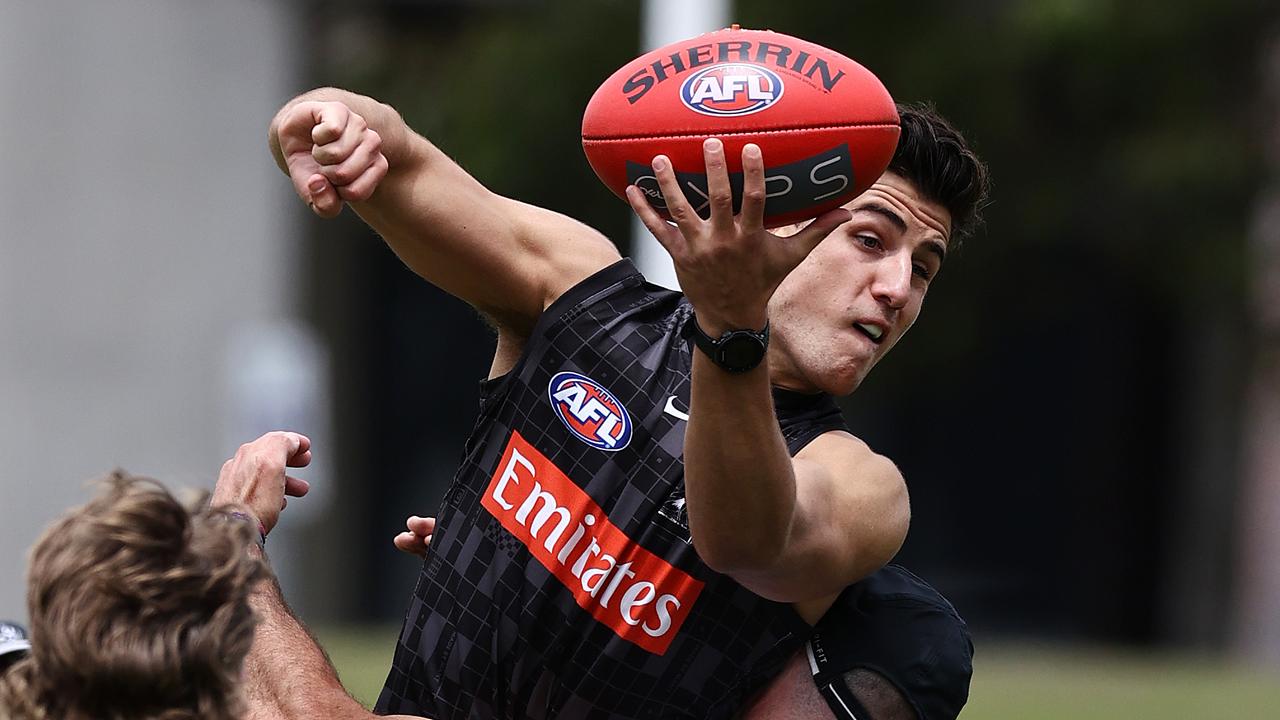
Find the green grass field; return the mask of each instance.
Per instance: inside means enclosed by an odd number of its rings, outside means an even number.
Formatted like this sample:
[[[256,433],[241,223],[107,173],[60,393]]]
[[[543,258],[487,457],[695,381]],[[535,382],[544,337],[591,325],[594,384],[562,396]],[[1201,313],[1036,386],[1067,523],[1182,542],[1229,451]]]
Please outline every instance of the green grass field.
[[[1165,656],[1103,649],[1064,649],[1017,646],[988,647],[979,641],[970,701],[961,717],[978,720],[1280,720],[1280,672],[1265,673],[1202,658]],[[386,675],[397,629],[383,628],[331,628],[318,632],[348,688],[363,704],[372,704]]]

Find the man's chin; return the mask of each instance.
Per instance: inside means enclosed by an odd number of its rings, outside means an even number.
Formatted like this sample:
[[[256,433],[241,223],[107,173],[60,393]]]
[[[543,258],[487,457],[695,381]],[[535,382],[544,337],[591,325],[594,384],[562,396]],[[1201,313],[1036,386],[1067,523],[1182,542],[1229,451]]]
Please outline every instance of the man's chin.
[[[778,374],[773,375],[773,383],[777,386],[807,393],[819,392],[839,397],[851,394],[858,388],[875,363],[876,358],[863,356],[853,353],[834,352],[829,348],[822,353],[814,353],[805,358],[810,361],[798,363],[794,371],[785,378]]]
[[[838,397],[850,395],[859,387],[868,372],[859,367],[836,369],[824,376],[819,388],[826,393]]]
[[[852,381],[838,385],[827,391],[830,394],[837,397],[844,397],[850,395],[860,386],[862,378],[860,377]]]

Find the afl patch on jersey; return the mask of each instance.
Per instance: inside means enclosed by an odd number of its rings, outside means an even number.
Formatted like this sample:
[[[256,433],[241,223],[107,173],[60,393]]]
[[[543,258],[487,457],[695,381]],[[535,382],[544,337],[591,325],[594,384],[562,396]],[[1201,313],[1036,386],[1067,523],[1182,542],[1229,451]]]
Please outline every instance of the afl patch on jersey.
[[[605,451],[617,451],[626,447],[630,441],[632,433],[632,420],[620,401],[597,382],[579,373],[565,371],[555,375],[549,383],[548,394],[553,408],[560,419],[573,434],[591,446]]]

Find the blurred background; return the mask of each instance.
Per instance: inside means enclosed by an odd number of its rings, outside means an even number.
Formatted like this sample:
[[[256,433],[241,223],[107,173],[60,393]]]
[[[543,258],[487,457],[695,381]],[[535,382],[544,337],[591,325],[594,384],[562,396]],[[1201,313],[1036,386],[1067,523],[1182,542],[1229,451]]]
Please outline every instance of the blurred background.
[[[118,465],[184,487],[210,487],[222,460],[261,431],[284,426],[311,434],[317,447],[313,497],[291,505],[272,540],[273,560],[300,615],[322,630],[347,681],[368,701],[381,683],[418,563],[396,554],[389,542],[408,514],[434,513],[470,427],[494,339],[469,308],[418,280],[350,213],[329,223],[310,216],[266,152],[266,125],[280,104],[309,87],[334,84],[386,100],[492,190],[583,219],[633,251],[630,211],[594,177],[579,147],[580,114],[592,92],[613,70],[651,46],[735,22],[803,37],[850,55],[876,73],[899,101],[929,100],[956,123],[990,165],[995,185],[985,227],[947,264],[914,331],[844,406],[855,432],[902,467],[913,494],[913,528],[898,560],[938,586],[970,622],[978,649],[970,717],[1280,717],[1280,5],[1268,0],[971,0],[964,2],[509,0],[99,0],[0,1],[0,429],[0,617],[24,620],[24,554],[48,521],[87,497],[86,481]]]

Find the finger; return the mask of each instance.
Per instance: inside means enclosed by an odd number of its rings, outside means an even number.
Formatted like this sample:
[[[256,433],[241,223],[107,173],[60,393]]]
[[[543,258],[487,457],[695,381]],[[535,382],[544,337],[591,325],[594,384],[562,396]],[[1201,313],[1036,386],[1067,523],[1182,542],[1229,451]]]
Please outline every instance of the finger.
[[[426,536],[432,534],[434,531],[436,523],[435,518],[427,517],[411,516],[406,522],[406,526],[409,531],[419,536]]]
[[[343,202],[336,190],[328,180],[318,172],[309,176],[306,182],[305,191],[302,196],[307,202],[312,211],[323,218],[334,218],[341,212]]]
[[[286,476],[285,481],[284,493],[288,496],[301,497],[306,495],[310,491],[310,486],[308,482],[302,479],[290,476]]]
[[[743,197],[739,217],[739,224],[745,232],[753,232],[762,228],[766,195],[764,164],[759,146],[753,143],[748,143],[743,147],[742,154],[743,176]]]
[[[311,462],[311,443],[310,438],[300,433],[288,432],[279,432],[284,443],[287,454],[286,464],[291,467],[305,467]]]
[[[314,147],[311,154],[317,163],[326,167],[339,165],[353,155],[365,140],[368,133],[368,127],[363,117],[351,112],[346,118],[346,123],[339,128],[319,124],[312,132]]]
[[[686,239],[695,236],[703,220],[695,212],[682,191],[669,158],[660,154],[653,159],[652,168],[670,215]]]
[[[301,434],[288,431],[275,430],[266,433],[241,448],[246,451],[263,450],[283,453],[286,460],[294,455],[297,450],[302,447],[304,438]],[[309,440],[306,441],[309,447]]]
[[[335,164],[323,166],[321,172],[332,184],[339,188],[349,184],[361,177],[368,168],[372,166],[380,154],[381,144],[381,139],[378,134],[370,130],[365,132],[360,136],[358,145],[344,158]]]
[[[281,114],[276,130],[276,137],[283,153],[288,154],[299,149],[305,149],[308,153],[315,143],[314,134],[318,125],[325,121],[322,112],[327,104],[318,102],[302,102],[294,105]],[[332,121],[337,122],[336,113],[330,112],[334,117]]]
[[[703,142],[704,162],[708,187],[707,201],[710,207],[710,219],[714,227],[723,230],[731,229],[733,225],[732,189],[730,184],[723,144],[718,138],[709,138]]]
[[[257,472],[265,472],[285,481],[284,487],[289,488],[285,467],[303,467],[311,463],[310,439],[298,433],[282,431],[274,431],[265,434],[252,442],[242,446],[238,452],[236,457],[253,458],[253,466],[258,468]],[[306,482],[295,479],[295,483],[294,487],[305,493],[301,488]]]
[[[421,539],[409,532],[402,532],[393,538],[393,544],[400,551],[420,557],[425,557],[427,550],[427,545]]]
[[[680,232],[663,218],[658,213],[650,204],[644,192],[634,185],[629,185],[625,191],[626,197],[633,210],[644,225],[658,242],[674,257],[685,250],[685,242]]]
[[[304,109],[309,111],[311,124],[310,137],[312,144],[319,146],[330,144],[341,138],[355,118],[360,118],[360,124],[363,125],[363,118],[353,112],[345,105],[341,103],[310,103]]]
[[[323,176],[319,175],[320,167],[311,156],[310,151],[311,145],[307,144],[304,149],[285,153],[284,158],[286,169],[296,193],[301,200],[309,204],[315,191],[311,186],[312,182],[317,178],[323,180]]]
[[[304,451],[298,451],[288,459],[287,466],[292,467],[306,467],[311,463],[313,456],[309,449]]]
[[[358,202],[367,200],[372,196],[378,185],[387,174],[389,165],[385,156],[378,153],[372,165],[366,169],[361,176],[349,184],[337,188],[337,192],[342,199],[349,202]]]
[[[837,208],[821,215],[802,230],[789,238],[790,241],[800,246],[806,256],[824,239],[828,236],[838,227],[851,219],[851,212],[844,208]]]

